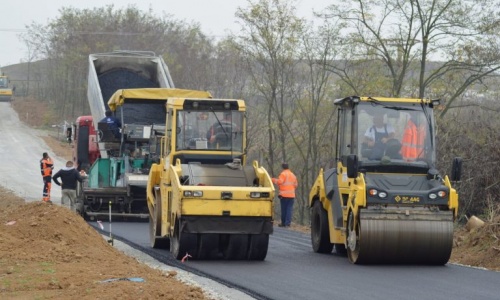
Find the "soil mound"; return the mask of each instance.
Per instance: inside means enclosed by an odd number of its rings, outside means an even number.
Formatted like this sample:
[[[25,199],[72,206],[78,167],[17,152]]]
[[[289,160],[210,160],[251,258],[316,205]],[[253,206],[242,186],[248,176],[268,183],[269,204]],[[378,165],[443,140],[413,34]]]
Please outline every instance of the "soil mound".
[[[0,188],[0,294],[2,299],[173,299],[207,299],[200,288],[183,284],[175,279],[175,272],[166,274],[142,264],[109,245],[106,240],[80,217],[64,207],[38,202],[24,204],[23,200],[11,195],[7,195]]]
[[[454,247],[452,252],[451,261],[460,263],[461,264],[485,268],[491,270],[500,271],[500,215],[494,217],[491,221],[485,221],[483,225],[480,227],[469,230],[464,226],[456,230],[454,234]]]

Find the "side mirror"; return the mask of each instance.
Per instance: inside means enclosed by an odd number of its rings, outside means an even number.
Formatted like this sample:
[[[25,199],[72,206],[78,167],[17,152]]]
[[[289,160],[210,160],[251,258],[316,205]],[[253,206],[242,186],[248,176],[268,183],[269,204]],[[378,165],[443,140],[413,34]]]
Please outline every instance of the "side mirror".
[[[436,169],[432,168],[428,170],[427,175],[427,179],[430,180],[435,180],[439,178],[439,173]]]
[[[454,157],[452,164],[452,168],[450,178],[451,181],[460,181],[461,177],[462,165],[462,158],[458,157],[456,157],[455,159]]]
[[[347,158],[347,177],[350,178],[357,178],[358,176],[358,159],[356,155],[348,155]]]
[[[68,127],[66,130],[66,133],[67,141],[70,142],[72,141],[72,127]]]

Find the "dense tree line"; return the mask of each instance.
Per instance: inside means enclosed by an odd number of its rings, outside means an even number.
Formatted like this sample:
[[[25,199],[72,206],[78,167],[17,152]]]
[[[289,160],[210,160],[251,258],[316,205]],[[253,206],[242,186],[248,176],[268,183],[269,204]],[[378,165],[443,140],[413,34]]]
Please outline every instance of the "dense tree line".
[[[189,24],[166,15],[160,18],[151,11],[144,12],[131,5],[123,10],[110,6],[83,10],[61,8],[60,17],[45,24],[30,24],[28,33],[23,38],[30,50],[26,61],[44,60],[38,70],[30,70],[43,84],[31,88],[31,93],[52,105],[60,116],[70,120],[89,112],[86,96],[87,60],[89,54],[122,50],[148,50],[163,56],[169,68],[176,87],[209,90],[217,97],[247,99],[249,122],[249,153],[251,158],[259,160],[276,176],[282,161],[287,161],[300,180],[295,221],[306,224],[309,219],[307,196],[320,168],[333,166],[336,120],[332,100],[349,95],[442,98],[446,105],[438,114],[438,166],[442,173],[448,173],[452,157],[464,157],[464,175],[459,185],[461,214],[480,214],[494,211],[499,206],[500,182],[495,176],[500,160],[498,148],[499,122],[495,116],[500,107],[497,102],[497,76],[500,66],[498,1],[474,0],[376,0],[332,1],[332,5],[317,12],[315,22],[309,22],[297,16],[293,0],[250,0],[246,7],[240,7],[235,13],[241,25],[239,32],[216,41],[204,34],[197,23]]]

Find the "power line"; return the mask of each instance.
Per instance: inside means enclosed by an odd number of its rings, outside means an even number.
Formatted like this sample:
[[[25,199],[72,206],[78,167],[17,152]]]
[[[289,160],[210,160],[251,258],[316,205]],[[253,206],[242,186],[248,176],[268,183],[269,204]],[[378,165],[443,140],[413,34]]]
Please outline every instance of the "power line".
[[[8,28],[0,28],[0,32],[18,32],[20,33],[28,31],[26,29],[22,29]]]
[[[129,36],[138,35],[147,35],[149,36],[156,35],[156,33],[152,33],[132,32],[117,32],[119,31],[113,32],[99,32],[93,31],[94,32],[77,31],[73,31],[69,33],[71,34],[80,35],[131,35]]]

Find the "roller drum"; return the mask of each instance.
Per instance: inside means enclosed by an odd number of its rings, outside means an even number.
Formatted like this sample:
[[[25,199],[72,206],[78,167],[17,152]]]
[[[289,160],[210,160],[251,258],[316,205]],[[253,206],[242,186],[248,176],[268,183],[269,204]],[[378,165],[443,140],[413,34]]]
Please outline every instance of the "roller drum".
[[[359,251],[356,263],[411,263],[443,265],[447,263],[451,254],[453,242],[453,215],[451,211],[432,211],[427,208],[395,209],[373,210],[365,209],[360,211]]]

